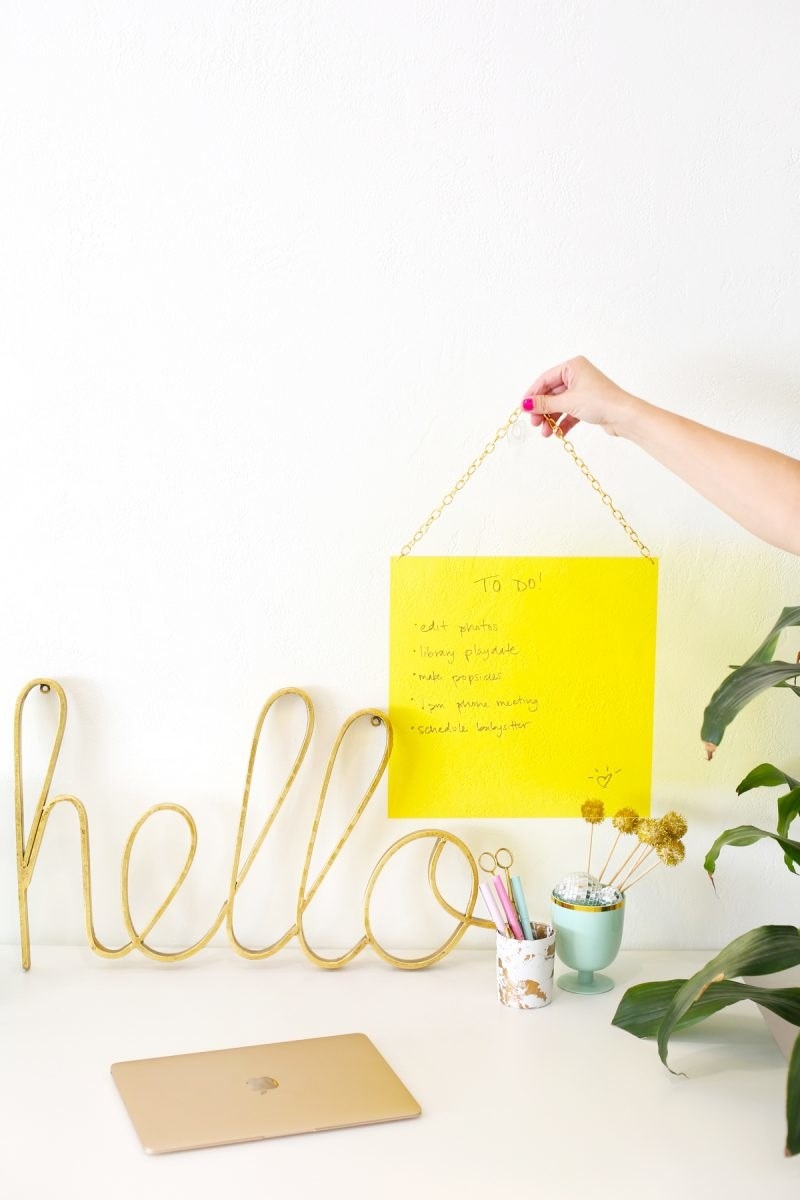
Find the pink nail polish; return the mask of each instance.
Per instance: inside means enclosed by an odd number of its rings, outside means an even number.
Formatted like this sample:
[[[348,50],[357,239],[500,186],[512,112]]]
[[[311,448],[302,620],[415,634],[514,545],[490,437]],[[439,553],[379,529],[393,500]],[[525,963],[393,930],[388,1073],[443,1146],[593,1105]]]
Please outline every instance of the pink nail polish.
[[[530,397],[525,397],[522,403],[522,407],[524,411],[529,412],[533,411],[534,407],[534,400]]]

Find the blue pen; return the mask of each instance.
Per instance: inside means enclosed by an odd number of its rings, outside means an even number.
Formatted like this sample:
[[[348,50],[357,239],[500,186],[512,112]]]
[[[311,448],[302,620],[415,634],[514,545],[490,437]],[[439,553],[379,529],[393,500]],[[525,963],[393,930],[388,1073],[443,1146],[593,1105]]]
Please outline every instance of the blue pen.
[[[520,876],[511,876],[511,884],[513,897],[524,935],[526,940],[534,940],[534,936],[521,881]]]

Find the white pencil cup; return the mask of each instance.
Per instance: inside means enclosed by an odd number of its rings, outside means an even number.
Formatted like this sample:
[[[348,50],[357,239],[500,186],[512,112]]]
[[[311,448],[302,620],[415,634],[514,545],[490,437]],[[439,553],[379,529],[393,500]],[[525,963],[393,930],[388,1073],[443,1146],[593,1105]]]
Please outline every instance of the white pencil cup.
[[[555,931],[551,925],[547,925],[545,936],[532,940],[519,940],[497,934],[497,981],[498,999],[505,1006],[520,1009],[534,1009],[544,1007],[552,1001],[555,957]]]

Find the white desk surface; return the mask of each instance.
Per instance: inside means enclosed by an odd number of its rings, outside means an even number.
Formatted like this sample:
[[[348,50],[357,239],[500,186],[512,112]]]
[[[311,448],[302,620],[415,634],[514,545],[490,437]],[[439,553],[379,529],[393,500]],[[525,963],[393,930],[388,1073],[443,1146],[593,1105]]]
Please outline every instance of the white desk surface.
[[[724,1195],[726,1200],[762,1195],[774,1200],[800,1197],[800,1159],[783,1156],[786,1065],[755,1007],[741,1004],[675,1039],[671,1063],[689,1077],[672,1076],[659,1062],[654,1044],[633,1038],[609,1024],[624,988],[638,981],[689,975],[710,957],[703,952],[623,952],[609,971],[619,986],[605,995],[585,997],[557,991],[551,1007],[529,1012],[507,1010],[496,1001],[493,951],[456,951],[436,967],[414,972],[397,971],[368,954],[337,972],[314,967],[293,947],[264,962],[246,962],[227,949],[209,949],[181,965],[155,965],[136,956],[105,962],[84,949],[34,947],[31,972],[22,972],[17,947],[3,946],[0,953],[0,1192],[8,1200],[129,1200],[199,1200],[259,1196],[389,1198],[544,1196],[557,1200]],[[108,1071],[116,1060],[353,1031],[366,1032],[420,1102],[424,1113],[417,1120],[170,1155],[144,1155]]]

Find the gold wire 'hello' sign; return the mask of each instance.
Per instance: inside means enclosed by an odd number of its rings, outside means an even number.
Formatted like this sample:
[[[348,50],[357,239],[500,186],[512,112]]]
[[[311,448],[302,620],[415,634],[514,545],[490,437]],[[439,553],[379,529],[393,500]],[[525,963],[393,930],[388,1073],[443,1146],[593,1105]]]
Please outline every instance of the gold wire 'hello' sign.
[[[285,800],[304,759],[313,732],[314,712],[310,698],[301,689],[285,688],[273,693],[260,712],[254,733],[227,896],[209,930],[191,946],[176,952],[158,951],[146,940],[175,898],[191,869],[197,845],[197,828],[191,815],[182,805],[158,804],[147,810],[135,825],[125,846],[122,865],[122,909],[129,941],[117,948],[105,947],[97,938],[93,924],[88,817],[82,802],[73,795],[48,796],[66,726],[67,702],[63,688],[53,680],[42,678],[31,681],[16,700],[14,731],[16,853],[22,961],[25,970],[31,966],[28,897],[49,815],[60,802],[73,806],[79,822],[85,929],[90,948],[104,958],[121,958],[135,949],[159,962],[178,962],[202,951],[225,922],[227,935],[235,951],[245,958],[262,959],[278,953],[295,935],[308,959],[325,968],[337,968],[353,960],[368,944],[387,963],[407,970],[430,966],[448,954],[471,925],[494,930],[494,922],[473,916],[478,892],[478,865],[466,845],[454,835],[442,829],[422,829],[398,839],[384,853],[370,875],[365,892],[363,911],[364,934],[349,950],[335,958],[322,957],[310,946],[303,926],[304,915],[365,810],[386,769],[392,746],[392,728],[387,714],[369,708],[352,714],[340,729],[330,755],[309,838],[298,892],[295,923],[271,945],[257,949],[244,946],[234,933],[234,906],[236,897]],[[428,862],[428,883],[438,903],[457,922],[451,934],[434,952],[415,958],[403,958],[389,952],[377,940],[370,925],[370,903],[377,880],[389,861],[407,844],[424,838],[435,840]],[[364,718],[383,731],[384,743],[379,765],[352,818],[326,862],[311,882],[311,861],[334,764],[348,731]],[[165,899],[141,931],[136,929],[130,910],[128,884],[130,857],[137,837],[149,818],[159,811],[176,812],[187,824],[191,842],[182,870]],[[289,694],[300,698],[306,709],[306,729],[291,770],[246,859],[242,864],[242,845],[255,760],[265,718],[273,705]],[[48,767],[27,838],[24,825],[21,741],[22,714],[26,700],[35,689],[46,695],[55,693],[59,704],[58,725]],[[451,906],[441,894],[436,876],[439,860],[448,842],[463,854],[471,874],[470,896],[463,912]],[[409,553],[516,423],[521,410],[515,409],[452,489],[402,549],[401,557]],[[644,558],[651,559],[651,554],[548,413],[543,414],[560,443]]]
[[[14,753],[16,852],[22,964],[27,971],[31,964],[28,896],[50,813],[61,803],[70,804],[78,816],[85,929],[89,947],[102,958],[121,959],[135,949],[158,962],[177,962],[193,956],[205,947],[224,924],[234,952],[247,959],[264,959],[278,952],[295,936],[307,957],[322,968],[339,968],[352,960],[368,945],[387,963],[405,969],[422,969],[442,959],[452,950],[471,925],[493,929],[493,923],[473,915],[478,892],[478,865],[466,845],[453,834],[441,829],[423,829],[408,834],[391,844],[375,866],[366,885],[363,907],[364,935],[344,953],[332,958],[322,956],[310,946],[304,928],[305,913],[364,812],[385,771],[392,748],[392,727],[387,715],[377,710],[365,709],[352,714],[341,727],[330,754],[309,838],[298,891],[295,923],[270,945],[256,949],[241,944],[234,931],[234,902],[294,782],[310,744],[314,725],[314,707],[308,694],[297,688],[281,688],[266,701],[259,715],[252,742],[227,897],[207,932],[189,947],[167,953],[148,944],[147,938],[174,900],[193,866],[197,843],[197,829],[191,813],[180,805],[165,803],[149,808],[135,825],[125,845],[122,862],[121,887],[123,917],[129,940],[115,949],[104,945],[97,937],[93,920],[88,817],[83,803],[74,795],[49,795],[66,725],[68,704],[63,688],[53,680],[42,678],[28,684],[17,699],[14,722]],[[434,952],[415,958],[397,957],[379,943],[370,925],[370,903],[376,883],[387,864],[404,846],[421,839],[435,840],[428,862],[428,882],[438,903],[457,922],[452,932]],[[181,872],[162,903],[141,931],[135,927],[129,903],[129,864],[136,838],[151,816],[160,811],[176,812],[187,824],[191,841]],[[311,880],[311,860],[337,754],[353,725],[366,719],[384,734],[379,764],[350,821],[324,865]],[[264,723],[271,707],[287,696],[299,697],[305,708],[306,726],[294,762],[247,858],[242,863],[242,847],[255,762]],[[21,737],[23,709],[32,691],[56,696],[58,704],[58,723],[48,766],[27,837],[25,833]],[[448,843],[463,854],[471,874],[470,894],[463,912],[455,908],[442,896],[436,876],[439,859]]]

